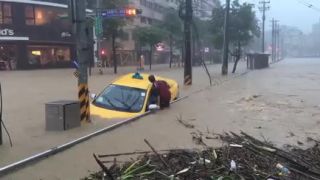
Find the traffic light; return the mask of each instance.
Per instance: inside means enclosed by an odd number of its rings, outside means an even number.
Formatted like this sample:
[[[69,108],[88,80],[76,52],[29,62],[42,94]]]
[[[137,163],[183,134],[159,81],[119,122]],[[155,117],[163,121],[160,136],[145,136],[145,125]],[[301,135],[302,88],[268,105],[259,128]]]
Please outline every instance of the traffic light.
[[[136,16],[136,9],[126,9],[125,11],[125,15],[128,16]]]
[[[141,14],[142,14],[142,10],[140,9],[131,8],[127,8],[126,10],[125,8],[125,15],[128,16],[135,16]]]
[[[100,53],[102,55],[100,56],[105,56],[106,54],[106,50],[104,49],[102,49]]]

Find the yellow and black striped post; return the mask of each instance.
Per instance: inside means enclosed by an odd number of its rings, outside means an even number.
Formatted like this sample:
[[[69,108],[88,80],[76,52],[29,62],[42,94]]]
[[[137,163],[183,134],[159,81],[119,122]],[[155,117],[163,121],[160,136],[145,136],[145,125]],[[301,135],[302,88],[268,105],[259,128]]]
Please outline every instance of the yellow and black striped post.
[[[78,78],[78,94],[80,105],[80,117],[82,123],[90,122],[90,104],[89,100],[88,79],[88,68],[90,64],[90,49],[92,38],[88,32],[88,29],[92,27],[85,21],[87,20],[86,13],[86,0],[70,0],[69,9],[69,16],[72,21],[76,41],[77,57],[77,61],[73,63],[76,65],[76,70],[73,75]]]
[[[184,85],[188,85],[186,86],[192,85],[192,80],[191,75],[186,75],[184,79]]]
[[[79,87],[79,92],[80,110],[80,114],[81,122],[90,122],[90,106],[89,95],[88,84],[84,83],[80,83],[78,87]]]

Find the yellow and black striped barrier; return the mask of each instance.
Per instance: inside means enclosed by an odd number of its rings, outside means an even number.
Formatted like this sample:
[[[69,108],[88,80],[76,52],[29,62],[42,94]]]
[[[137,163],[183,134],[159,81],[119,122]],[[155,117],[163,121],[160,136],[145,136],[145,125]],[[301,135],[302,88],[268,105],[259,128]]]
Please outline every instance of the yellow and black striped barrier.
[[[192,80],[191,75],[186,75],[184,78],[184,85],[191,85],[192,84]]]
[[[80,108],[80,118],[81,122],[90,122],[90,106],[89,95],[88,84],[84,83],[78,85],[79,90],[79,94]]]

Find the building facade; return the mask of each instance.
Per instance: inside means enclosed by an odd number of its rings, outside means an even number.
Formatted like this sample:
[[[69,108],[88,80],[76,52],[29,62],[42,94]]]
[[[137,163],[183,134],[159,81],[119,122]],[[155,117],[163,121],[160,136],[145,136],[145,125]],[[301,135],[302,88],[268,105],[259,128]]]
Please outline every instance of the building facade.
[[[0,68],[13,69],[26,69],[41,68],[64,67],[70,67],[71,61],[76,58],[75,49],[75,39],[72,33],[72,26],[68,19],[62,19],[61,17],[66,16],[68,12],[67,5],[55,3],[34,1],[32,0],[0,0]]]
[[[136,62],[139,56],[137,53],[138,47],[134,38],[133,31],[138,27],[144,27],[149,26],[155,23],[162,21],[164,16],[168,9],[172,8],[177,9],[179,4],[179,0],[129,0],[127,7],[132,8],[141,9],[143,13],[138,16],[127,21],[126,22],[126,26],[122,27],[126,35],[122,37],[117,38],[116,42],[117,44],[117,53],[118,61],[119,65],[132,65],[136,64]],[[154,51],[154,55],[157,56],[153,58],[154,63],[164,63],[162,62],[158,62],[158,59],[163,59],[161,60],[166,61],[167,57],[163,58],[164,54],[168,54],[168,52],[160,52]],[[111,59],[111,43],[110,39],[106,39],[102,44],[108,55],[109,59]],[[147,63],[149,60],[149,54],[145,51],[144,55]]]
[[[164,16],[168,9],[173,8],[173,9],[177,9],[179,4],[179,0],[129,0],[129,7],[133,7],[142,10],[142,14],[132,20],[132,21],[128,22],[128,25],[123,28],[126,31],[127,35],[125,39],[121,39],[121,49],[126,50],[135,50],[135,44],[133,34],[133,30],[137,27],[142,27],[151,25],[158,22],[162,21]]]
[[[194,15],[202,20],[210,20],[212,17],[212,12],[213,8],[219,4],[219,1],[217,0],[193,0],[193,3]]]

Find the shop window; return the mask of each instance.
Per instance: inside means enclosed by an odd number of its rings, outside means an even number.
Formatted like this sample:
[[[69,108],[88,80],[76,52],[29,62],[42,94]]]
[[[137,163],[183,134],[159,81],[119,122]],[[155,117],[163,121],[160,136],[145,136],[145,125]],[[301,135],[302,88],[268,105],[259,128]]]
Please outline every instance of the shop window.
[[[5,3],[1,3],[0,1],[0,24],[12,24],[12,13],[11,4]]]
[[[56,22],[57,21],[64,21],[59,18],[59,17],[67,14],[67,11],[62,9],[48,7],[34,6],[26,6],[25,9],[25,21],[26,25],[39,25],[37,26],[52,24]]]
[[[34,11],[34,7],[32,6],[26,6],[25,9],[25,21],[26,25],[35,25],[35,20]]]
[[[65,64],[71,61],[70,48],[66,46],[35,46],[31,45],[33,46],[28,46],[27,51],[28,49],[28,64],[32,66],[39,66],[46,67],[55,66],[63,64]]]

